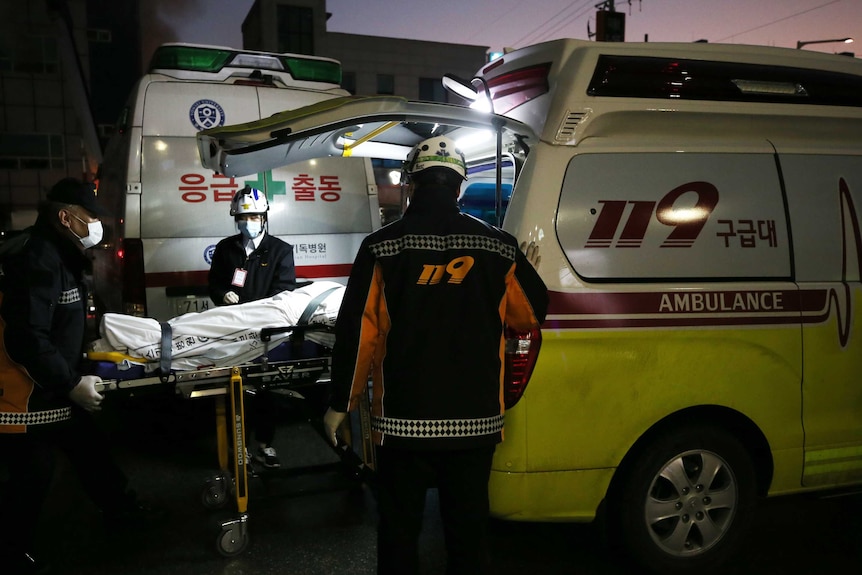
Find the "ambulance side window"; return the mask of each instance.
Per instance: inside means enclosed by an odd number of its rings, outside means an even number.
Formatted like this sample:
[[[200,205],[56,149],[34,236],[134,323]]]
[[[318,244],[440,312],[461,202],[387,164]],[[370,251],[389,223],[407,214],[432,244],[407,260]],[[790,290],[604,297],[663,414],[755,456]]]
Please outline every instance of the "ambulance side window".
[[[635,282],[673,280],[694,280],[788,279],[792,277],[791,254],[781,187],[773,154],[652,153],[579,154],[570,161],[562,187],[557,232],[570,264],[581,277],[591,281]]]

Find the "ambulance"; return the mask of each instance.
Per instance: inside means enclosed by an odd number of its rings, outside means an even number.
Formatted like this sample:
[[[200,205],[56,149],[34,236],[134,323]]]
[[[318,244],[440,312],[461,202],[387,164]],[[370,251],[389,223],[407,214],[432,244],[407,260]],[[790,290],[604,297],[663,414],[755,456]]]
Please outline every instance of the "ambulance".
[[[496,450],[490,482],[491,514],[509,520],[595,522],[641,571],[669,574],[705,571],[734,556],[740,545],[757,546],[757,536],[744,537],[757,503],[764,497],[807,492],[841,492],[862,487],[862,63],[851,57],[769,47],[712,44],[615,43],[557,40],[506,53],[466,80],[447,75],[443,83],[476,104],[471,108],[387,98],[350,98],[275,116],[268,121],[201,132],[198,138],[203,164],[221,173],[247,173],[286,160],[359,155],[361,145],[373,143],[403,152],[430,133],[453,136],[469,157],[510,158],[512,187],[507,199],[503,171],[495,166],[495,215],[518,240],[537,242],[542,257],[538,269],[550,292],[549,314],[539,333],[509,333],[506,384],[515,396],[506,398],[505,440]],[[470,175],[487,181],[493,174],[487,169]]]
[[[190,44],[165,44],[156,50],[148,72],[136,84],[118,122],[116,134],[109,143],[99,177],[98,196],[112,215],[104,220],[107,240],[94,253],[95,306],[99,312],[111,311],[165,320],[185,313],[206,310],[213,305],[207,294],[207,276],[216,242],[238,232],[229,213],[232,195],[245,185],[262,190],[269,200],[268,231],[293,245],[297,277],[311,280],[326,279],[344,282],[362,238],[381,224],[373,169],[368,157],[337,161],[323,158],[249,174],[242,178],[224,177],[200,166],[195,137],[202,129],[266,118],[272,114],[347,95],[340,87],[341,69],[339,61],[303,55],[266,53]]]

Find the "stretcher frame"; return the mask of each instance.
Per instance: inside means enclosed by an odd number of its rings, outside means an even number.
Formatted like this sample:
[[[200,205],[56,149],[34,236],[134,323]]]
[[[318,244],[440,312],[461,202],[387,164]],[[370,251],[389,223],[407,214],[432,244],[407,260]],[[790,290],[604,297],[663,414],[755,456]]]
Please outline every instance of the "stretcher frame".
[[[206,480],[201,495],[202,504],[209,509],[221,509],[232,499],[237,516],[222,522],[216,542],[217,552],[226,557],[238,556],[246,549],[250,541],[248,530],[249,517],[248,513],[250,462],[246,460],[244,396],[246,392],[269,389],[291,398],[305,400],[300,388],[326,383],[330,367],[330,356],[268,361],[270,343],[273,335],[292,332],[285,345],[301,346],[306,330],[325,329],[321,326],[305,325],[261,330],[264,351],[261,361],[233,366],[153,374],[133,379],[106,379],[95,385],[98,392],[133,391],[156,385],[169,385],[186,400],[215,397],[216,438],[219,472]],[[360,437],[354,438],[350,425],[343,426],[336,446],[332,446],[327,437],[320,416],[308,417],[309,423],[340,459],[335,463],[284,470],[290,472],[312,472],[339,469],[346,470],[351,478],[367,483],[373,483],[374,453],[370,428],[370,405],[366,394],[359,407],[358,421]],[[361,448],[361,457],[353,448],[356,438]]]

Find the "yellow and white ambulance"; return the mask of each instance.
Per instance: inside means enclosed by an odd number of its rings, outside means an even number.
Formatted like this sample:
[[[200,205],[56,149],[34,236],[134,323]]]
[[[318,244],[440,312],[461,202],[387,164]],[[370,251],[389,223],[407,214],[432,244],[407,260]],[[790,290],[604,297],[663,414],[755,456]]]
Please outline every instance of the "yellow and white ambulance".
[[[862,477],[862,60],[787,49],[732,45],[602,43],[560,39],[514,51],[486,65],[473,79],[446,78],[458,93],[486,103],[492,112],[389,98],[348,98],[252,124],[202,132],[198,137],[203,164],[222,173],[255,171],[277,161],[360,154],[360,146],[374,142],[402,153],[429,132],[486,141],[479,149],[460,139],[467,156],[487,154],[490,147],[509,159],[514,183],[502,226],[521,240],[538,242],[541,255],[539,271],[550,291],[550,310],[540,334],[511,334],[509,376],[518,377],[523,396],[506,414],[505,440],[497,449],[490,481],[492,515],[523,521],[591,521],[601,515],[615,540],[642,566],[660,573],[690,573],[731,557],[759,497],[860,487]]]
[[[137,82],[119,121],[115,137],[108,144],[98,183],[99,197],[112,214],[105,221],[108,237],[95,255],[94,273],[96,305],[101,310],[166,319],[191,311],[201,311],[213,306],[207,295],[207,276],[216,242],[237,232],[228,208],[234,192],[246,185],[262,190],[269,200],[268,231],[293,245],[298,278],[345,281],[361,238],[381,225],[374,173],[368,157],[339,161],[321,159],[249,174],[242,178],[223,177],[201,167],[194,136],[202,129],[257,120],[279,112],[347,95],[340,87],[341,65],[336,60],[302,55],[255,52],[212,46],[167,43],[156,50],[148,73]]]

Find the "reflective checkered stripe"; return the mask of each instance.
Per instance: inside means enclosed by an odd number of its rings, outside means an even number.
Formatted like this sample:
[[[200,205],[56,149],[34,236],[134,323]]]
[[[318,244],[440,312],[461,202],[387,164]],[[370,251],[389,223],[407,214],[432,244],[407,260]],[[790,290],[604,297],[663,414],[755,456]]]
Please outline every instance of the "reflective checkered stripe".
[[[430,439],[475,437],[494,434],[502,431],[504,418],[502,414],[486,418],[466,419],[414,420],[383,417],[372,417],[372,430],[383,434],[407,438]]]
[[[71,406],[57,409],[24,413],[0,412],[0,425],[15,426],[25,426],[47,424],[54,423],[67,420],[71,418]]]
[[[494,238],[478,235],[453,235],[445,236],[423,235],[407,235],[402,237],[383,241],[369,246],[370,250],[378,258],[396,255],[405,250],[421,250],[444,251],[454,249],[465,249],[482,250],[496,253],[510,260],[515,260],[515,247]]]
[[[61,305],[75,303],[81,301],[80,289],[76,287],[65,291],[61,293],[57,303]]]

